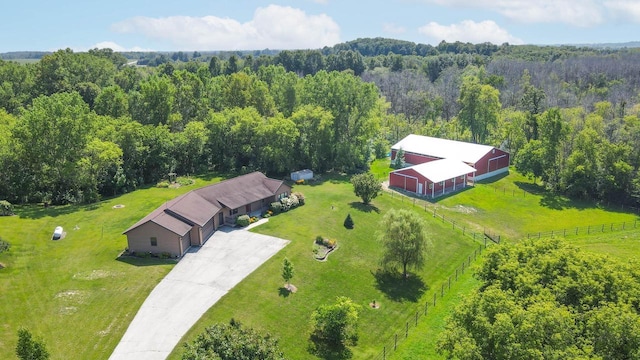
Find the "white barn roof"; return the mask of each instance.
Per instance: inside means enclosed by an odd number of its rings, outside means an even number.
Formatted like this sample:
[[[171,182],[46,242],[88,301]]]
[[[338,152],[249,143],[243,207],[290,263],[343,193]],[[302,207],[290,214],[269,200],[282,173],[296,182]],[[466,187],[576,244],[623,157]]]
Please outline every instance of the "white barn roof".
[[[468,163],[474,164],[488,153],[494,149],[492,146],[465,142],[411,134],[392,146],[392,149],[397,151],[401,149],[406,152],[415,153],[443,159],[454,159]]]
[[[453,159],[442,159],[425,163],[394,171],[394,172],[398,172],[409,169],[412,169],[421,175],[435,183],[444,181],[471,173],[475,172],[477,170],[461,161]]]

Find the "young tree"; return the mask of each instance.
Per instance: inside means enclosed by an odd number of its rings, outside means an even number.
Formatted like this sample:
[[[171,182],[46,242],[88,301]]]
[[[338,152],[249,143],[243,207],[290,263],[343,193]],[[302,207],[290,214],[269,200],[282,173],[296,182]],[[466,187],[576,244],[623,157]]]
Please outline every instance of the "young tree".
[[[345,219],[343,224],[345,228],[349,229],[353,229],[354,227],[354,223],[349,213]]]
[[[287,284],[287,288],[289,291],[291,287],[290,280],[293,278],[294,274],[294,268],[292,263],[286,258],[285,258],[283,262],[282,277]]]
[[[19,360],[45,360],[49,359],[49,354],[45,347],[44,342],[33,339],[31,334],[28,330],[24,329],[20,329],[18,332],[18,342],[16,346],[16,354]]]
[[[400,169],[404,167],[405,165],[405,154],[403,149],[401,147],[397,152],[393,163],[393,167],[397,169]]]
[[[333,347],[338,348],[356,344],[358,339],[358,335],[357,331],[358,327],[358,315],[359,305],[356,304],[349,298],[341,296],[336,298],[336,303],[331,305],[321,305],[312,313],[311,318],[312,332],[311,337],[312,341]]]
[[[269,334],[263,335],[252,329],[243,328],[239,322],[232,319],[229,324],[216,324],[207,328],[191,343],[184,343],[186,350],[182,357],[183,360],[210,359],[228,360],[247,359],[283,360],[284,357],[278,346],[278,341]]]
[[[427,255],[428,248],[430,244],[424,223],[418,214],[407,210],[402,209],[400,210],[390,210],[384,217],[382,223],[382,229],[378,236],[384,247],[384,253],[380,264],[385,268],[394,270],[397,265],[401,266],[403,278],[407,278],[407,271],[410,266],[417,269],[423,268]]]
[[[361,198],[364,204],[369,204],[371,200],[378,196],[382,189],[380,182],[376,179],[372,173],[365,173],[361,174],[355,175],[351,178],[351,183],[353,184],[354,188],[355,195]]]

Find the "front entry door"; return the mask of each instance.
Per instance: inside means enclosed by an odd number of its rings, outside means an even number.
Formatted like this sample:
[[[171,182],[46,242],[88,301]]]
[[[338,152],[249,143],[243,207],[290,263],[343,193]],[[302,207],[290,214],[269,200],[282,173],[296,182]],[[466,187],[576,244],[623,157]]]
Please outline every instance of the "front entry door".
[[[222,226],[224,223],[224,216],[223,212],[220,212],[218,215],[219,218],[218,223],[219,225],[217,226]]]
[[[417,193],[421,195],[423,194],[423,183],[418,183],[418,189]]]

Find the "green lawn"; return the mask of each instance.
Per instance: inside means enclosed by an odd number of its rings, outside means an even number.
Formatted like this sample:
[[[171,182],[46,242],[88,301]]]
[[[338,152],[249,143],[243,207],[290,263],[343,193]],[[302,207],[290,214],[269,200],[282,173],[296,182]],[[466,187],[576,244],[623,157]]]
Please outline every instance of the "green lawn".
[[[348,296],[362,306],[360,316],[360,342],[353,350],[353,357],[360,359],[376,357],[382,350],[381,340],[389,339],[397,332],[403,329],[403,321],[417,309],[422,309],[425,302],[432,298],[432,294],[480,244],[425,214],[434,245],[427,266],[406,283],[375,278],[381,251],[374,234],[382,217],[388,210],[408,206],[386,194],[375,199],[372,207],[363,206],[353,193],[352,186],[343,179],[327,177],[321,185],[314,184],[294,186],[294,190],[305,194],[307,205],[271,218],[267,224],[257,227],[255,231],[288,239],[292,242],[213,306],[183,340],[190,341],[208,325],[218,322],[228,322],[232,317],[250,327],[269,332],[278,338],[287,358],[296,359],[314,358],[307,351],[310,315],[317,306],[333,302],[337,296]],[[312,258],[312,244],[317,235],[337,239],[339,248],[330,255],[327,262],[318,262]],[[287,296],[280,292],[283,282],[280,275],[284,257],[289,258],[294,265],[296,274],[291,283],[298,287],[298,292]],[[349,212],[355,223],[355,230],[346,230],[342,223]],[[180,359],[181,350],[177,348],[169,359]],[[378,309],[371,309],[368,304],[375,300],[382,306]]]
[[[479,245],[446,222],[441,221],[441,215],[472,231],[487,230],[501,235],[508,241],[521,239],[527,233],[613,223],[635,223],[638,215],[548,195],[526,178],[514,172],[505,177],[432,202],[424,202],[386,193],[375,199],[372,207],[364,207],[353,193],[347,177],[324,175],[321,182],[297,186],[293,189],[306,195],[307,205],[273,218],[253,231],[290,239],[291,243],[220,300],[182,340],[191,340],[206,326],[215,322],[226,322],[233,317],[251,327],[269,332],[278,337],[288,359],[304,359],[312,357],[306,352],[309,316],[318,305],[332,302],[336,296],[348,296],[361,305],[360,342],[352,351],[355,359],[374,358],[395,334],[404,332],[405,320],[430,301],[441,285]],[[93,205],[44,208],[35,205],[17,208],[18,216],[0,218],[0,237],[12,244],[10,251],[0,254],[0,263],[5,266],[0,272],[0,358],[13,358],[18,329],[23,326],[45,341],[53,359],[77,358],[88,359],[107,359],[147,295],[175,262],[154,260],[122,261],[116,258],[127,245],[122,231],[164,202],[194,188],[221,180],[212,176],[197,180],[196,185],[175,189],[147,188]],[[428,222],[434,245],[427,267],[404,284],[375,276],[381,251],[374,237],[381,217],[389,210],[402,207],[416,209]],[[444,325],[444,317],[462,295],[478,285],[467,273],[438,303],[399,346],[394,358],[436,357],[434,350],[435,335]],[[640,231],[619,231],[589,236],[574,236],[567,238],[578,246],[625,259],[637,259]],[[312,259],[312,244],[317,234],[337,239],[339,247],[325,263]],[[298,287],[298,293],[287,296],[279,289],[283,284],[280,274],[284,256],[293,262],[296,273],[292,283]],[[388,159],[373,163],[372,173],[384,180],[390,172]],[[63,240],[51,241],[51,233],[58,224],[68,233]],[[341,225],[350,212],[356,228],[348,231]],[[374,299],[382,306],[372,310],[368,305]],[[170,358],[178,359],[182,350],[178,347]],[[115,204],[124,204],[125,208],[113,209]]]
[[[211,178],[197,181],[196,185],[175,189],[148,188],[89,206],[67,206],[44,208],[40,206],[17,207],[17,216],[0,217],[0,237],[11,244],[10,251],[0,254],[0,262],[6,267],[0,271],[0,359],[14,359],[18,328],[23,327],[31,331],[33,335],[44,340],[52,359],[107,359],[145,298],[162,277],[175,265],[174,261],[151,259],[132,261],[121,261],[116,259],[126,246],[126,238],[121,232],[164,202],[197,186],[219,180]],[[59,225],[64,227],[67,237],[57,241],[51,240],[53,229]],[[125,208],[113,209],[115,204],[124,204]]]
[[[495,181],[478,183],[473,187],[454,195],[436,200],[433,204],[438,214],[444,214],[446,219],[454,219],[458,222],[467,224],[475,229],[499,234],[508,240],[517,240],[527,236],[527,233],[533,233],[594,225],[628,222],[632,223],[638,218],[637,213],[630,213],[617,207],[600,206],[592,202],[571,200],[561,196],[552,196],[545,192],[540,185],[536,185],[530,180],[512,170],[510,174]]]

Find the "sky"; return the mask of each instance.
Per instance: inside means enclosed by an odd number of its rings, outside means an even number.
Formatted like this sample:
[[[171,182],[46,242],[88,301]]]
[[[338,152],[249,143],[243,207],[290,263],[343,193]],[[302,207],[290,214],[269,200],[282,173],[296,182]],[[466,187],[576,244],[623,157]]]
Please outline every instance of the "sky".
[[[0,6],[0,52],[21,51],[52,51],[68,48],[77,51],[107,47],[117,51],[189,51],[289,49],[315,49],[365,37],[385,37],[435,45],[444,40],[448,42],[531,44],[539,45],[617,43],[640,40],[640,0],[360,0],[230,0],[101,0],[19,0],[6,2]]]

